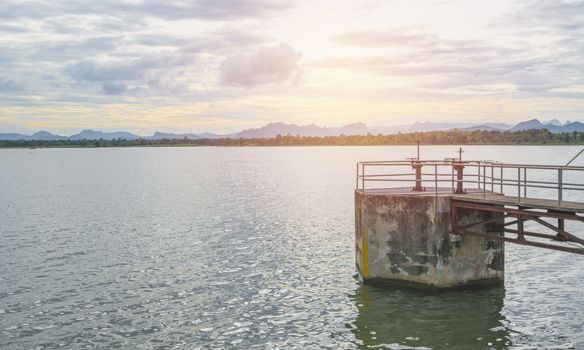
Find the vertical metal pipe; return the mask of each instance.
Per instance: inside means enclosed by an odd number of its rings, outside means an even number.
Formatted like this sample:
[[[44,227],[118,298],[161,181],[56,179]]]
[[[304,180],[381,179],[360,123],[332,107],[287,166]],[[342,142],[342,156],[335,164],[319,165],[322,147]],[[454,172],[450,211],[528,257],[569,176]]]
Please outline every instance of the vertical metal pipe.
[[[435,165],[435,170],[434,168],[435,172],[434,171],[435,179],[434,180],[435,184],[435,194],[437,197],[438,189],[438,181],[437,176],[438,178],[437,170],[438,172],[437,167],[439,166]]]
[[[453,234],[458,234],[457,227],[457,211],[458,207],[454,206],[452,207],[451,208],[451,230]]]
[[[524,176],[523,180],[524,184],[524,198],[528,197],[527,196],[527,169],[525,166],[524,171]]]
[[[419,162],[417,162],[412,165],[413,170],[414,168],[415,170],[415,185],[413,189],[415,191],[423,191],[422,182],[422,164]]]
[[[454,179],[454,164],[452,164],[451,173],[451,181],[452,183],[451,184],[453,194],[455,192]]]
[[[558,205],[561,206],[563,197],[563,189],[562,191],[563,183],[563,171],[562,169],[558,169]]]
[[[503,194],[503,165],[501,165],[500,168],[500,193]]]
[[[479,160],[477,170],[477,185],[479,190],[481,188],[480,184],[481,180],[480,182],[481,177],[480,166],[481,168],[481,163]]]
[[[359,163],[357,163],[356,166],[356,188],[358,191],[359,187]]]
[[[438,199],[438,177],[437,179],[438,173],[438,167],[435,163],[434,169],[435,167],[434,171],[435,179],[434,178],[435,186],[435,193],[434,208],[435,212],[437,211]]]
[[[491,191],[493,194],[494,190],[494,167],[492,163],[491,165]]]
[[[455,193],[457,194],[461,194],[465,193],[463,186],[464,178],[464,166],[460,163],[455,164],[455,169],[457,173],[457,178],[456,180],[457,184]]]
[[[486,197],[486,165],[484,165],[483,168],[483,199],[487,198]]]
[[[362,189],[364,193],[365,190],[365,164],[362,164],[361,175]]]
[[[517,191],[518,203],[522,202],[521,201],[521,171],[520,167],[517,167]]]

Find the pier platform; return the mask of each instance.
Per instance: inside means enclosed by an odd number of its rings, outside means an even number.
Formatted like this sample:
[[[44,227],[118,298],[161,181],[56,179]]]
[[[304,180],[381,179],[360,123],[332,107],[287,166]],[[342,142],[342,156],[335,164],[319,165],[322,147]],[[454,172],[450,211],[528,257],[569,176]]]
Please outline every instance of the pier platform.
[[[444,161],[421,161],[415,158],[408,161],[358,162],[355,196],[355,234],[356,266],[361,280],[366,283],[384,283],[418,285],[441,289],[479,284],[497,284],[504,280],[504,243],[506,242],[584,255],[584,239],[581,234],[575,234],[567,229],[566,222],[584,224],[584,203],[562,200],[567,192],[584,191],[584,167],[569,167],[542,165],[525,165],[478,161],[474,162],[451,159]],[[551,172],[557,175],[557,181],[543,180],[536,172]],[[551,190],[555,195],[541,198],[542,189]],[[571,182],[564,183],[567,173]],[[540,194],[540,197],[526,195],[530,193]],[[534,177],[528,180],[527,173]]]

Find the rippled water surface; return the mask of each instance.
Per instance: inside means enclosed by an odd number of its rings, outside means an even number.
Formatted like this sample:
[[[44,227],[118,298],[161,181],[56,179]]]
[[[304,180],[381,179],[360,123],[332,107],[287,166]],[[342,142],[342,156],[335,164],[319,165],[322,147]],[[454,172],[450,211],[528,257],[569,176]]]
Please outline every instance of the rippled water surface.
[[[412,147],[319,147],[267,148],[144,148],[0,150],[0,349],[110,348],[177,349],[239,348],[243,349],[310,348],[350,349],[355,348],[425,349],[584,348],[584,256],[506,244],[506,279],[504,287],[434,294],[400,289],[385,289],[359,285],[354,276],[354,211],[355,161],[364,160],[400,159],[414,155]],[[466,158],[561,164],[577,153],[579,147],[492,147],[466,147]],[[423,147],[423,158],[455,157],[455,147]]]

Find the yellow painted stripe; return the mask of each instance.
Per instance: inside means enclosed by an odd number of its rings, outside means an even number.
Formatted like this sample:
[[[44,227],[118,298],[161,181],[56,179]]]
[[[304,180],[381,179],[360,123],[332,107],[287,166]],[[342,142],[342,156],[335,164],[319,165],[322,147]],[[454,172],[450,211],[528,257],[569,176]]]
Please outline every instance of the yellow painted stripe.
[[[362,260],[361,264],[362,274],[364,279],[368,277],[369,276],[368,261],[368,230],[366,229],[361,229],[361,254]]]

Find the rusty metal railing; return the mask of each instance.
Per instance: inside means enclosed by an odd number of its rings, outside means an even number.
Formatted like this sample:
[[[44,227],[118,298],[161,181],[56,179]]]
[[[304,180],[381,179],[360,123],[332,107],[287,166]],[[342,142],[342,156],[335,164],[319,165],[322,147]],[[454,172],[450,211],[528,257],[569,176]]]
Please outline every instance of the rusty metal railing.
[[[516,197],[519,204],[523,198],[537,198],[554,199],[560,207],[568,194],[573,198],[581,197],[575,193],[584,190],[584,167],[503,163],[491,161],[461,161],[456,159],[436,160],[419,160],[415,159],[396,161],[366,161],[357,163],[356,174],[356,189],[361,190],[372,188],[379,188],[380,183],[384,184],[386,188],[404,188],[411,187],[412,191],[429,192],[433,191],[436,196],[441,192],[464,193],[468,192],[481,193],[486,197],[487,193],[498,193]]]

